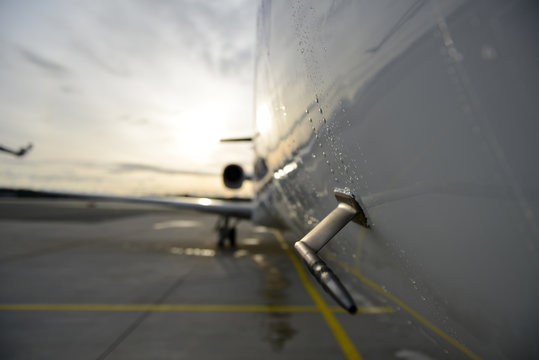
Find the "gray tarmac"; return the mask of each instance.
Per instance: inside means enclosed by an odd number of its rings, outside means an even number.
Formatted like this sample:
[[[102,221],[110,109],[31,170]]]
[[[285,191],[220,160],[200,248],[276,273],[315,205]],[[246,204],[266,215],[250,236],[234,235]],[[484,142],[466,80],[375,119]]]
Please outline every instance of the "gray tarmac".
[[[361,311],[353,316],[343,313],[319,287],[313,284],[289,246],[295,238],[242,221],[238,226],[237,248],[217,248],[214,228],[216,216],[155,206],[73,200],[0,199],[0,359],[355,359],[414,359],[418,360],[467,358],[387,299],[366,287],[364,293],[354,295]]]

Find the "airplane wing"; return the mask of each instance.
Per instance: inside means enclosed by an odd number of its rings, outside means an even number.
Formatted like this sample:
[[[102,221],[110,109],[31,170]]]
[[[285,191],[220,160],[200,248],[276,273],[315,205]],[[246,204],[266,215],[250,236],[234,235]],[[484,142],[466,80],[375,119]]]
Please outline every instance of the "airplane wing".
[[[166,197],[150,196],[144,197],[104,194],[78,192],[60,191],[40,191],[35,193],[40,196],[47,197],[60,197],[90,200],[115,201],[119,201],[144,204],[152,204],[168,206],[173,208],[188,209],[230,217],[242,219],[250,219],[253,211],[253,203],[251,200],[221,199],[215,199],[200,197]]]
[[[150,204],[161,205],[181,209],[187,209],[219,215],[220,217],[216,227],[218,238],[218,246],[223,247],[227,239],[231,247],[235,247],[236,231],[235,227],[240,219],[251,219],[254,212],[254,201],[251,199],[219,199],[203,197],[187,197],[135,196],[77,192],[46,190],[42,191],[24,190],[16,190],[10,189],[7,191],[19,195],[56,198],[68,198],[95,201],[118,201],[143,204]],[[223,180],[226,187],[233,189],[237,189],[241,187],[243,181],[251,179],[251,176],[245,174],[241,166],[234,164],[227,165],[223,172]]]

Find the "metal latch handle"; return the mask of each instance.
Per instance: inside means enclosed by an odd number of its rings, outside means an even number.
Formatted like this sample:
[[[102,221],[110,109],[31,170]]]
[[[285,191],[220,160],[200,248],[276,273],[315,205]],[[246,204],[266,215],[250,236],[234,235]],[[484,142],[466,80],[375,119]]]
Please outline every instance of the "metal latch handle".
[[[351,221],[354,221],[366,227],[369,227],[366,217],[361,207],[353,194],[347,189],[335,189],[334,192],[338,202],[337,207],[329,214],[314,228],[299,241],[295,243],[294,247],[305,262],[310,271],[324,289],[327,292],[345,309],[350,313],[354,314],[357,310],[354,300],[339,279],[333,272],[317,254],[339,231]]]

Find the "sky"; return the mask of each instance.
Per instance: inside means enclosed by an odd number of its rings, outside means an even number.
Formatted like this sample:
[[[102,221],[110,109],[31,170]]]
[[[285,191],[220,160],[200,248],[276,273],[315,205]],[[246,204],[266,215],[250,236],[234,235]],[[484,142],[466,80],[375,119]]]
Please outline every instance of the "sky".
[[[0,5],[0,145],[17,148],[32,142],[35,148],[26,156],[19,159],[0,152],[0,187],[134,194],[223,194],[220,174],[225,164],[238,163],[249,169],[253,160],[251,145],[237,143],[219,144],[219,138],[253,136],[253,61],[256,2],[251,0],[106,0],[84,1],[56,0],[1,0]]]

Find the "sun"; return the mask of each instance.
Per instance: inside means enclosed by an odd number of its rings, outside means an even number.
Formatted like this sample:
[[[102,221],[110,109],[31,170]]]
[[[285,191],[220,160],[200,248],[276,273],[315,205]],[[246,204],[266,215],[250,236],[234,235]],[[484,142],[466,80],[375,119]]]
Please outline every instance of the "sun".
[[[218,106],[210,105],[206,107],[194,109],[180,115],[174,128],[177,146],[181,148],[183,152],[190,152],[194,156],[200,156],[206,154],[210,154],[218,148],[219,144],[219,140],[225,136],[224,132],[226,127],[226,121]]]

